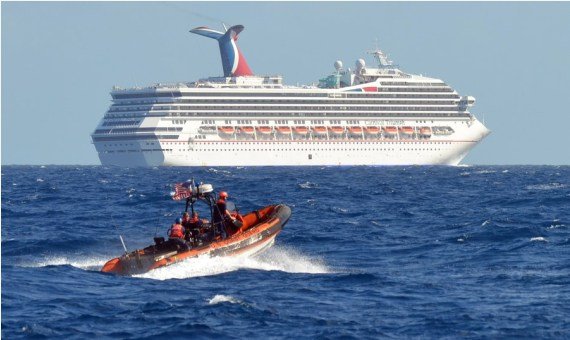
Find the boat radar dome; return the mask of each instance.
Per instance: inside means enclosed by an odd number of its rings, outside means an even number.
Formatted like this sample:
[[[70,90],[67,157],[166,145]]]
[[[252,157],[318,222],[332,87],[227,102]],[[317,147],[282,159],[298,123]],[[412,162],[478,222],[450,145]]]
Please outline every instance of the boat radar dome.
[[[355,64],[356,65],[356,69],[359,70],[364,69],[365,67],[365,63],[364,59],[358,59]]]
[[[342,69],[343,65],[342,61],[338,60],[336,62],[335,60],[334,66],[337,71],[340,71]]]

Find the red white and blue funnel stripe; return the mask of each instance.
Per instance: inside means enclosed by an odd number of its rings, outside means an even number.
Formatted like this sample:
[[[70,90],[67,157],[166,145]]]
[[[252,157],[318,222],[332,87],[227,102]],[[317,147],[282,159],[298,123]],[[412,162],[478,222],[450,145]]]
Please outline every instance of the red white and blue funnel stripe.
[[[225,77],[238,76],[248,76],[253,74],[241,52],[237,46],[236,42],[239,34],[245,27],[241,25],[236,25],[231,27],[224,33],[205,27],[198,27],[190,31],[190,32],[217,40],[219,45],[223,68]]]

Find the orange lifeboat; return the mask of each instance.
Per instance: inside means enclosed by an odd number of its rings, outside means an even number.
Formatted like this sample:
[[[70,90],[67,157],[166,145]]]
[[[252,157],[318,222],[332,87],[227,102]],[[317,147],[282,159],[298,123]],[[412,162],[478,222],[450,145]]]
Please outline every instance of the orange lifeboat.
[[[244,126],[240,128],[240,131],[243,133],[251,135],[254,134],[254,128],[251,126]]]
[[[330,131],[334,134],[341,134],[345,131],[344,127],[338,126],[331,126],[333,127],[329,127],[329,131]]]
[[[291,128],[288,126],[279,126],[278,128],[277,126],[277,131],[281,134],[290,134],[291,132]]]
[[[400,132],[405,135],[411,135],[415,132],[414,131],[413,127],[408,126],[404,126],[400,128]]]
[[[432,132],[430,127],[421,127],[420,130],[420,134],[423,136],[431,136]]]
[[[321,134],[326,134],[327,130],[326,127],[321,126],[317,126],[313,128],[313,132],[316,134],[323,135]]]
[[[393,126],[387,126],[383,128],[385,134],[388,135],[392,136],[397,134],[397,128]]]
[[[362,127],[356,126],[352,126],[354,127],[349,127],[349,132],[352,134],[360,135],[362,133],[363,129]]]
[[[309,129],[307,127],[301,126],[297,126],[296,128],[295,126],[293,130],[295,134],[304,135],[306,135],[308,133]]]
[[[365,127],[365,132],[370,135],[376,135],[380,133],[381,129],[380,127],[376,126]]]
[[[265,135],[271,134],[272,130],[272,128],[268,126],[259,126],[258,128],[257,126],[257,131],[262,134],[266,134]]]
[[[221,126],[223,127],[219,127],[218,130],[219,131],[222,133],[226,134],[230,134],[234,133],[234,127],[230,126]]]

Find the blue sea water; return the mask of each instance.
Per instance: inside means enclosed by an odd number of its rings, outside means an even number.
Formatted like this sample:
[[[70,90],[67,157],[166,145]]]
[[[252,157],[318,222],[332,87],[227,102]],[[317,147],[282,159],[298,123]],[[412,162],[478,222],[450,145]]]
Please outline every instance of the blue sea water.
[[[230,168],[172,168],[132,169],[96,166],[3,166],[2,171],[2,337],[7,339],[26,338],[279,338],[394,338],[570,337],[570,166],[547,166]],[[230,192],[243,212],[278,202],[289,204],[294,213],[272,249],[254,258],[221,258],[192,260],[136,277],[121,277],[98,272],[105,261],[122,253],[118,234],[122,234],[130,250],[148,245],[156,232],[163,234],[184,206],[170,199],[171,184],[193,177]]]

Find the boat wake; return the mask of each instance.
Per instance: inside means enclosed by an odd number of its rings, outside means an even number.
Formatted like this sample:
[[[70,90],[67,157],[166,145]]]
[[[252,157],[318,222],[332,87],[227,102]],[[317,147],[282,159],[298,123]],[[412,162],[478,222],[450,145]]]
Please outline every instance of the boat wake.
[[[217,275],[242,269],[248,269],[268,271],[280,271],[290,273],[322,274],[333,273],[321,259],[305,256],[290,248],[275,246],[256,256],[243,255],[235,257],[213,257],[205,256],[188,260],[166,267],[160,268],[144,274],[135,275],[135,277],[145,278],[158,280],[181,279],[196,277]],[[100,271],[110,256],[104,257],[83,257],[79,259],[62,256],[44,257],[37,262],[24,262],[19,264],[20,267],[39,268],[53,266],[69,266],[88,271]]]
[[[63,256],[54,256],[52,257],[46,257],[39,261],[40,262],[24,263],[20,264],[21,267],[26,267],[35,268],[53,266],[61,266],[68,265],[77,268],[85,270],[94,271],[99,271],[108,259],[107,257],[83,257],[80,259],[76,259],[70,258]]]
[[[212,258],[207,256],[191,259],[166,267],[160,268],[147,273],[136,275],[138,277],[153,279],[157,280],[180,279],[196,277],[217,275],[242,269],[250,269],[268,271],[280,271],[290,273],[325,274],[332,272],[322,260],[303,255],[292,249],[278,246],[274,246],[263,253],[253,257],[249,256],[227,257],[216,257]]]

